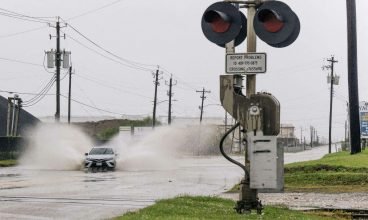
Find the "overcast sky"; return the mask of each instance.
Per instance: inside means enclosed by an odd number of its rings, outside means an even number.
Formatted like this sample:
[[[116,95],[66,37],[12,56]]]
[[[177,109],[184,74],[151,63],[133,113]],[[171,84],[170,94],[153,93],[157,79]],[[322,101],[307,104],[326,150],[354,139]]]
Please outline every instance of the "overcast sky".
[[[24,93],[39,93],[53,76],[53,69],[47,71],[42,67],[44,59],[44,51],[55,48],[55,38],[49,39],[49,34],[55,35],[55,29],[44,22],[50,21],[53,26],[58,16],[71,25],[61,29],[67,35],[61,42],[61,48],[72,52],[72,61],[74,70],[72,95],[75,100],[113,113],[104,112],[73,102],[72,114],[80,116],[95,116],[108,115],[116,117],[120,115],[151,115],[154,89],[152,73],[159,66],[163,73],[158,96],[159,101],[167,100],[166,92],[168,88],[165,84],[172,73],[177,84],[173,89],[174,94],[173,116],[199,116],[200,94],[195,92],[204,87],[212,92],[206,96],[204,116],[223,116],[224,112],[219,103],[219,75],[224,74],[225,57],[224,50],[209,42],[202,34],[200,22],[203,11],[215,1],[205,0],[174,1],[170,0],[143,1],[123,0],[117,1],[95,0],[1,0],[0,8],[0,90]],[[309,127],[313,125],[321,136],[328,137],[329,89],[326,78],[328,73],[320,68],[328,63],[324,60],[334,55],[338,62],[335,67],[336,73],[341,76],[340,85],[335,87],[333,118],[333,139],[342,139],[344,135],[344,125],[347,115],[346,101],[348,100],[347,85],[347,57],[346,0],[322,0],[294,1],[285,1],[300,18],[301,30],[299,37],[291,46],[281,49],[273,48],[258,39],[257,50],[268,54],[268,73],[257,76],[257,91],[267,91],[276,96],[281,103],[281,122],[292,124],[297,128],[297,134],[309,132]],[[367,73],[368,68],[367,57],[368,22],[364,18],[364,10],[368,9],[368,0],[357,0],[359,75],[359,93],[361,101],[368,100]],[[25,109],[37,116],[53,116],[55,112],[55,96],[49,95],[37,103]],[[41,22],[27,21],[11,17],[5,9],[29,16],[42,17]],[[128,63],[110,55],[83,38],[82,34],[107,50],[127,60]],[[167,115],[167,101],[158,105],[158,115]],[[67,115],[67,100],[61,97],[61,115]],[[61,94],[67,95],[68,77],[62,81]],[[32,99],[33,95],[21,94],[21,98],[26,101]],[[247,47],[243,44],[237,47],[237,52],[245,52]],[[55,94],[55,85],[48,93]],[[4,97],[10,96],[5,92],[0,92]],[[18,60],[26,63],[13,62],[9,60]]]

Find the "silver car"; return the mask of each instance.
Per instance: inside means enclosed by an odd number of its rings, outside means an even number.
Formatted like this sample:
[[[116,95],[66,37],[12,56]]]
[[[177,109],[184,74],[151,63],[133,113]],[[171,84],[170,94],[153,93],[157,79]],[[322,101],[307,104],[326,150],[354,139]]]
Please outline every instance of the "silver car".
[[[93,147],[90,151],[89,153],[85,153],[86,158],[85,159],[84,164],[85,168],[93,170],[102,170],[100,171],[107,170],[114,170],[116,166],[116,160],[117,154],[115,154],[113,149],[109,147],[105,147],[101,146],[103,147]]]

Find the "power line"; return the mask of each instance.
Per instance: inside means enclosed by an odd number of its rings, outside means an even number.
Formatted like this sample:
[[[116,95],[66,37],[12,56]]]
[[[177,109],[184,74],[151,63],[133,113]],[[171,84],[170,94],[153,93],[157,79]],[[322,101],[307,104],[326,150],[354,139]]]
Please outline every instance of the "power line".
[[[120,113],[109,111],[110,110],[106,110],[96,107],[92,106],[77,100],[73,99],[70,100],[72,101],[79,104],[93,109],[104,112],[114,114],[121,116],[125,115]],[[61,93],[61,97],[68,99],[68,97],[62,94]]]
[[[31,16],[23,14],[9,10],[8,9],[0,8],[0,10],[4,11],[8,13],[10,13],[15,16],[23,17],[37,20],[47,22],[52,22],[49,20],[44,19],[46,18],[55,18],[53,17],[39,17]]]
[[[49,92],[56,80],[56,76],[54,75],[44,88],[34,97],[29,100],[23,102],[23,107],[28,107],[33,106],[40,102],[45,96],[46,98],[46,94]]]
[[[104,112],[118,115],[123,116],[124,114],[119,113],[107,110],[92,106],[75,99],[71,99],[71,101],[75,102],[83,106],[84,106],[97,110]],[[0,92],[3,92],[11,94],[18,94],[33,95],[37,95],[40,93],[36,93],[22,92],[14,91],[0,90]],[[65,95],[61,94],[60,96],[67,99],[68,97]],[[48,95],[56,95],[54,94],[44,94],[45,96]],[[31,107],[29,106],[23,106],[26,107]]]
[[[6,9],[0,8],[1,11],[4,11],[2,12],[0,12],[0,16],[1,15],[12,18],[20,20],[28,21],[32,22],[41,23],[49,24],[48,23],[52,22],[52,21],[40,18],[41,17],[35,17],[26,15],[11,11]]]
[[[6,38],[15,36],[31,32],[43,29],[49,26],[42,26],[40,27],[35,28],[24,30],[26,31],[22,31],[9,34],[1,35],[0,34],[0,38]]]
[[[126,67],[139,70],[144,71],[152,72],[152,69],[145,68],[141,67],[132,66],[125,63],[123,63],[119,61],[105,55],[90,47],[89,47],[78,40],[69,35],[64,32],[63,32],[67,37],[71,39],[75,42],[88,49],[104,58],[121,65]]]
[[[141,94],[133,92],[127,91],[129,90],[124,90],[120,88],[112,86],[108,84],[105,84],[100,81],[95,80],[82,75],[78,73],[74,75],[78,77],[89,81],[104,87],[116,90],[119,90],[125,93],[128,93],[133,95],[142,97],[147,99],[151,99],[151,97],[145,96]]]
[[[109,7],[118,3],[122,1],[125,1],[123,0],[119,0],[112,2],[101,6],[97,8],[87,11],[78,15],[76,15],[65,20],[67,20],[67,21],[71,20],[87,15],[103,9]]]
[[[3,60],[13,62],[19,63],[27,65],[31,65],[36,66],[43,67],[43,65],[35,63],[33,63],[25,61],[18,60],[9,58],[0,57],[0,60]]]
[[[108,50],[98,44],[82,33],[74,27],[69,23],[67,23],[68,27],[69,27],[85,39],[95,46],[112,56],[124,62],[128,63],[133,66],[140,67],[138,68],[143,68],[142,66],[149,66],[154,67],[158,65],[146,64],[137,62],[123,58]],[[152,69],[150,69],[144,68],[146,69],[152,71]]]

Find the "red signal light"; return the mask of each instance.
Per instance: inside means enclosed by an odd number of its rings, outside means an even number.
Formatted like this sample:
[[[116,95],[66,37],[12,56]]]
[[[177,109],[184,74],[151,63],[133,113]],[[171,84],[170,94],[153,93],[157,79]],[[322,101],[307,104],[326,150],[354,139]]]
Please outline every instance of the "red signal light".
[[[223,13],[215,11],[209,11],[206,13],[204,18],[206,22],[210,24],[213,31],[217,33],[224,33],[228,31],[231,25],[231,23],[227,20],[229,20],[228,16],[227,16]]]
[[[300,22],[298,17],[291,9],[288,5],[280,1],[265,1],[257,10],[255,17],[254,16],[253,26],[257,36],[262,40],[268,44],[273,47],[280,48],[288,46],[294,42],[297,38],[300,32]]]
[[[203,14],[201,21],[201,27],[204,34],[207,39],[221,47],[225,47],[225,43],[226,44],[234,40],[234,45],[236,46],[243,42],[246,37],[247,28],[247,20],[244,14],[239,11],[240,10],[231,3],[222,1],[223,2],[217,2],[208,7]]]
[[[263,24],[264,27],[266,31],[273,33],[275,33],[279,31],[284,27],[284,23],[279,15],[274,12],[270,10],[263,10],[263,11],[259,13],[258,18]]]

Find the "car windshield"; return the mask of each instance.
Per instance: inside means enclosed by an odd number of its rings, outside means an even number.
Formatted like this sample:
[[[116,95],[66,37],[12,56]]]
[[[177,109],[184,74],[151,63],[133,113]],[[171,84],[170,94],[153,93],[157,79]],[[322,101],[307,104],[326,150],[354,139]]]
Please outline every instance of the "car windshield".
[[[110,148],[93,148],[90,152],[89,154],[91,155],[95,155],[108,154],[114,154],[113,150]]]

